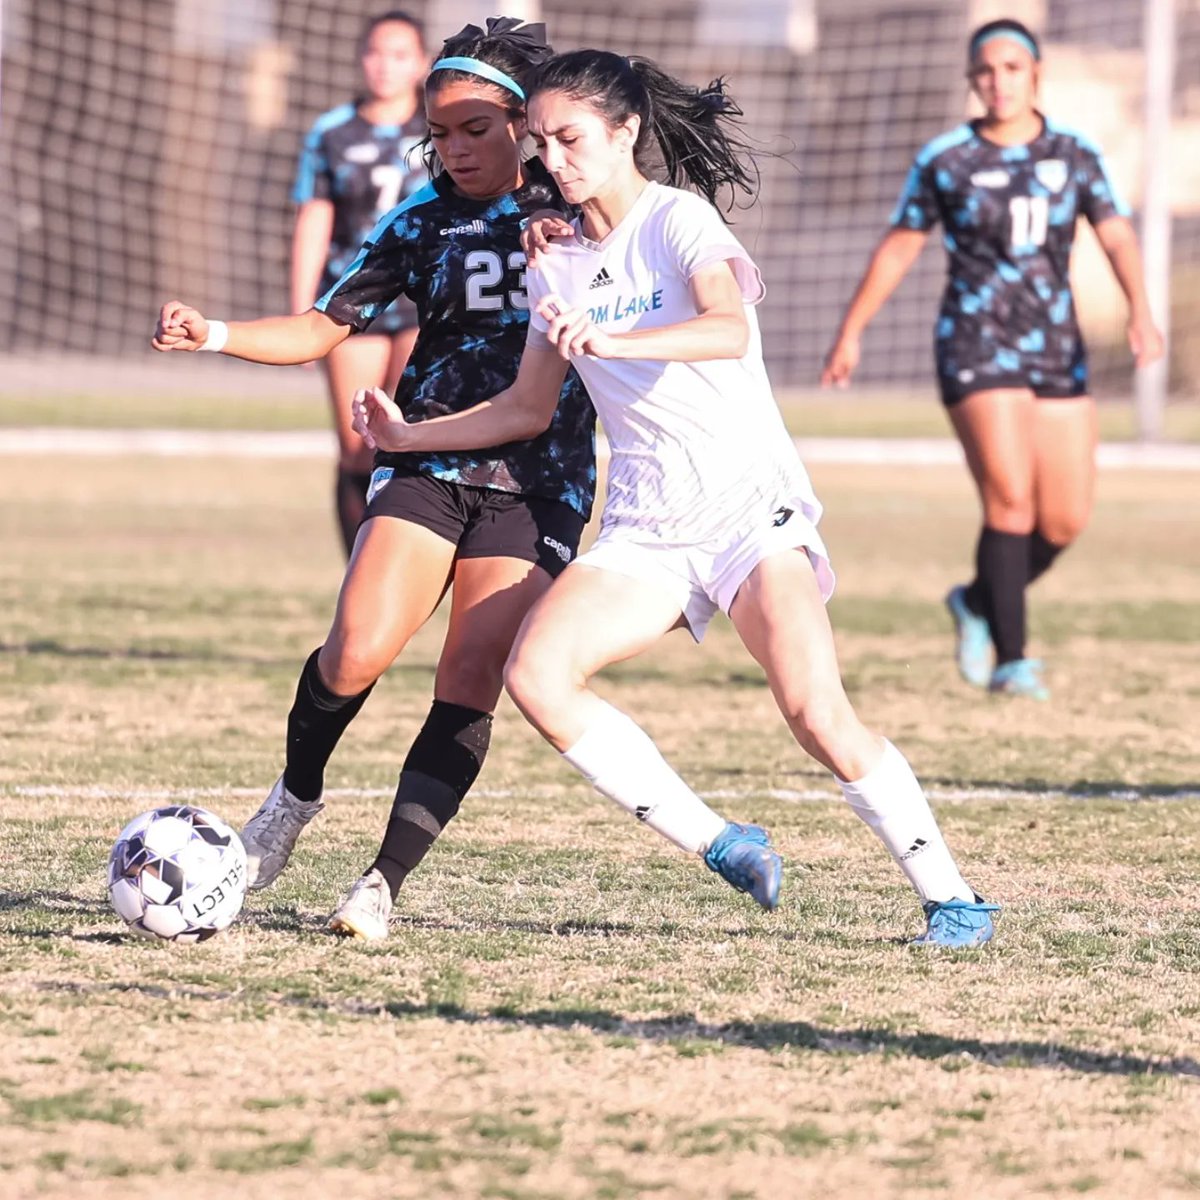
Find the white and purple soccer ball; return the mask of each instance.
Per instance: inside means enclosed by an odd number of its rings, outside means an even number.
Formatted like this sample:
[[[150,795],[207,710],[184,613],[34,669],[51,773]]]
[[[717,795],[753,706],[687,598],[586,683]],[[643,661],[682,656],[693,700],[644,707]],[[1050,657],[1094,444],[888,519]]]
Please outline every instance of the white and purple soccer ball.
[[[144,937],[185,943],[202,941],[228,927],[240,912],[247,888],[247,858],[239,835],[214,814],[196,806],[174,805],[140,814],[121,831],[111,851],[108,869],[108,888],[113,907],[134,932]]]

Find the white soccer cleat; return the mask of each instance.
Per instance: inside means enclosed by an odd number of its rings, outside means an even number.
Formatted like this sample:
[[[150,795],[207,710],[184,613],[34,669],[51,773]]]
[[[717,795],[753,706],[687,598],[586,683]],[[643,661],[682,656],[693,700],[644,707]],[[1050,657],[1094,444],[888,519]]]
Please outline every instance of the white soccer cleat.
[[[286,866],[303,827],[325,807],[320,798],[312,802],[301,801],[286,789],[282,774],[261,807],[246,824],[240,835],[247,854],[249,890],[261,890],[272,884]]]
[[[387,937],[389,920],[393,904],[387,881],[378,869],[373,869],[356,881],[345,898],[330,919],[329,927],[333,932],[366,940],[381,940]]]

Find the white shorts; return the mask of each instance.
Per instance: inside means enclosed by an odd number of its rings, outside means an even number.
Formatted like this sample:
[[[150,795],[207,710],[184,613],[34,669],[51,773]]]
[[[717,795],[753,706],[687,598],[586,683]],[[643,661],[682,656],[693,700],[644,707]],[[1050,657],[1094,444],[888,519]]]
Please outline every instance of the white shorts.
[[[694,640],[700,642],[709,623],[718,610],[727,614],[743,582],[760,562],[782,550],[805,549],[813,566],[822,598],[827,602],[834,591],[835,579],[827,551],[814,523],[806,517],[804,503],[799,500],[778,506],[763,521],[735,530],[703,544],[687,545],[658,543],[648,539],[645,531],[615,525],[603,530],[595,543],[575,560],[577,564],[617,573],[661,587],[675,598]]]

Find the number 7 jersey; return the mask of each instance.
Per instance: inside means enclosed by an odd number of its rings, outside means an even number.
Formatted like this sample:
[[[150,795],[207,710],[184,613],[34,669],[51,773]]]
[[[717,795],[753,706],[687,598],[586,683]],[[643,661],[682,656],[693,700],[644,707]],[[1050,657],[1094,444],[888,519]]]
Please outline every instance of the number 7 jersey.
[[[1129,216],[1110,180],[1100,150],[1084,136],[1045,119],[1041,133],[1026,145],[1000,146],[982,137],[973,124],[966,123],[930,142],[918,154],[891,219],[894,228],[928,231],[940,220],[950,265],[936,332],[936,363],[949,401],[985,386],[1025,386],[1044,396],[1082,394],[1086,384],[1086,364],[1068,275],[1077,217],[1083,215],[1095,226],[1114,216]]]
[[[364,331],[401,292],[417,303],[419,335],[395,396],[407,420],[414,422],[463,410],[506,389],[515,379],[524,347],[529,316],[525,287],[525,258],[519,242],[523,219],[538,209],[565,207],[539,160],[524,163],[525,183],[516,191],[485,201],[458,194],[447,174],[440,175],[382,219],[338,282],[315,305],[333,319]],[[412,470],[454,483],[558,500],[589,517],[595,490],[594,409],[573,369],[568,374],[550,427],[535,439],[476,451],[377,455],[378,463]]]

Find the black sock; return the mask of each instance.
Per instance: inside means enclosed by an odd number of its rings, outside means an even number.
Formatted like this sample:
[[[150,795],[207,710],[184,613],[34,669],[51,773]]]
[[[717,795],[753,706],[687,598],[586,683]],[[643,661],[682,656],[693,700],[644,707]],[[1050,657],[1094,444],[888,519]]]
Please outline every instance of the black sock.
[[[380,870],[387,882],[394,900],[406,876],[419,864],[441,832],[456,814],[462,800],[478,775],[489,745],[493,715],[471,708],[435,700],[405,760],[384,839],[372,868]]]
[[[284,781],[287,790],[302,801],[315,801],[323,790],[325,767],[342,734],[362,707],[374,684],[355,696],[340,696],[330,690],[321,679],[318,668],[319,648],[306,661],[298,683],[293,706],[288,716],[286,758]]]
[[[1001,532],[985,526],[980,535],[976,555],[976,578],[967,589],[966,602],[971,610],[987,619],[995,648],[997,665],[1024,657],[1026,628],[1024,591],[1028,581],[1030,558],[1030,536]]]
[[[1039,531],[1035,530],[1030,537],[1030,545],[1028,583],[1032,583],[1044,574],[1066,547],[1054,544],[1044,537]]]
[[[339,467],[336,474],[335,499],[338,520],[347,558],[353,548],[358,528],[366,506],[365,496],[370,483],[371,473],[347,469]]]

